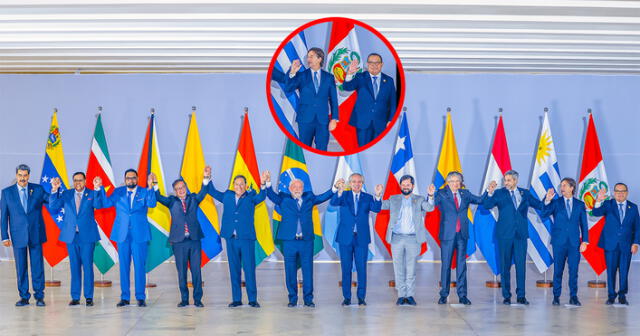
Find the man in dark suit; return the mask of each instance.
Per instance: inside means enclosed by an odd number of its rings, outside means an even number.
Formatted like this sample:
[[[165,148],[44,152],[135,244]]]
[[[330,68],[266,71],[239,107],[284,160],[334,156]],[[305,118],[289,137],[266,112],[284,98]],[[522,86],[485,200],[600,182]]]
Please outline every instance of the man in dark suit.
[[[129,168],[125,173],[125,186],[115,188],[111,196],[107,197],[100,178],[96,180],[96,190],[102,193],[100,197],[104,207],[116,207],[116,216],[112,230],[110,239],[117,243],[120,269],[121,300],[117,303],[117,307],[127,306],[130,302],[130,271],[132,258],[134,263],[135,295],[139,307],[146,307],[146,263],[148,243],[151,239],[151,233],[147,216],[148,208],[154,208],[157,203],[156,194],[153,189],[157,190],[155,174],[151,173],[148,177],[149,189],[139,188],[137,171]]]
[[[578,306],[582,305],[577,296],[578,287],[577,284],[580,259],[580,253],[586,250],[588,242],[588,226],[585,203],[574,197],[575,194],[576,182],[573,178],[563,178],[561,182],[560,188],[562,196],[557,198],[552,201],[545,201],[545,205],[543,213],[544,216],[553,215],[553,220],[551,228],[551,244],[553,248],[554,269],[553,282],[553,305],[560,305],[559,298],[561,294],[562,286],[562,279],[566,262],[568,264],[569,272],[569,279],[570,297],[569,304]]]
[[[371,195],[362,191],[364,179],[360,173],[353,173],[349,178],[350,190],[344,190],[345,184],[343,179],[338,180],[338,192],[332,196],[330,204],[334,206],[340,206],[339,221],[335,239],[339,243],[340,260],[342,276],[342,290],[344,299],[341,305],[346,306],[351,305],[351,294],[352,272],[354,259],[357,273],[358,285],[357,291],[358,305],[366,305],[366,270],[368,255],[368,246],[371,242],[369,223],[370,212],[379,212],[381,208],[381,193],[383,189],[383,185],[377,185],[375,189],[375,198]]]
[[[617,183],[614,187],[614,199],[606,200],[606,192],[604,188],[599,191],[596,202],[592,211],[593,216],[605,216],[605,223],[598,242],[598,247],[604,249],[607,272],[608,299],[605,304],[610,305],[614,303],[617,296],[620,304],[629,305],[626,296],[628,289],[628,276],[632,254],[637,253],[640,242],[640,219],[637,205],[627,199],[628,195],[628,186],[623,183]],[[619,289],[616,293],[616,277],[619,272]]]
[[[189,306],[189,292],[187,284],[187,268],[191,271],[194,305],[199,308],[204,307],[202,300],[203,293],[201,271],[201,240],[204,236],[198,218],[198,206],[206,198],[207,190],[205,183],[197,194],[187,193],[188,189],[186,183],[183,179],[177,179],[172,184],[175,196],[162,196],[159,190],[155,191],[157,201],[169,209],[171,216],[171,223],[169,235],[169,243],[171,244],[178,274],[178,282],[182,300],[176,306],[181,307]]]
[[[69,257],[71,276],[71,285],[70,292],[71,296],[70,307],[80,304],[80,299],[82,284],[84,280],[84,294],[87,306],[93,306],[94,281],[93,260],[95,247],[100,238],[96,222],[94,218],[94,209],[101,209],[100,193],[86,188],[86,175],[82,172],[77,172],[72,175],[74,189],[60,190],[61,182],[58,177],[51,180],[52,187],[49,202],[51,208],[59,209],[64,208],[65,215],[58,240],[66,243]]]
[[[381,72],[383,65],[382,56],[376,53],[370,53],[367,58],[367,71],[358,73],[358,60],[356,59],[350,63],[345,80],[342,87],[345,91],[357,91],[357,98],[348,124],[356,128],[358,145],[363,146],[367,144],[384,131],[393,118],[396,111],[397,103],[397,98],[396,91],[393,79],[389,76]]]
[[[276,239],[283,242],[283,252],[285,267],[285,277],[289,300],[288,307],[296,307],[298,299],[297,272],[298,263],[302,267],[304,304],[307,307],[315,307],[313,300],[313,259],[314,235],[312,214],[314,206],[329,200],[334,194],[333,188],[319,195],[315,195],[312,191],[304,192],[304,184],[302,180],[296,179],[292,180],[289,185],[289,193],[285,192],[276,193],[271,186],[270,173],[266,170],[263,174],[264,178],[262,188],[266,190],[267,196],[273,203],[280,206],[281,222],[275,235]]]
[[[433,183],[428,190],[428,211],[433,211],[437,205],[441,213],[439,237],[441,244],[441,289],[438,304],[446,304],[450,289],[451,268],[454,252],[457,253],[456,265],[457,271],[457,293],[461,304],[470,305],[471,301],[467,297],[466,261],[467,253],[467,243],[469,236],[468,208],[470,204],[481,204],[486,197],[486,193],[481,197],[474,195],[466,189],[462,189],[463,183],[463,176],[460,172],[452,171],[446,177],[446,186],[436,192]]]
[[[266,192],[257,193],[253,190],[248,190],[246,177],[242,175],[236,175],[233,181],[233,190],[218,191],[212,183],[208,183],[208,193],[214,198],[223,204],[224,210],[220,235],[225,239],[226,243],[232,293],[232,301],[228,307],[237,307],[242,305],[241,278],[241,269],[244,271],[248,301],[250,306],[256,308],[260,307],[257,297],[255,247],[256,249],[256,236],[254,218],[255,206],[264,201],[266,197]],[[212,170],[208,166],[205,171],[205,180],[210,178]]]
[[[517,303],[526,305],[530,304],[525,297],[525,278],[528,231],[527,213],[530,207],[543,211],[544,204],[531,194],[529,190],[517,187],[518,179],[518,173],[514,170],[508,170],[504,176],[504,187],[496,190],[497,184],[494,180],[489,184],[488,196],[482,204],[487,210],[497,206],[499,210],[498,220],[495,226],[495,231],[494,235],[497,242],[500,262],[503,302],[506,306],[511,304],[511,294],[510,273],[512,261],[515,260],[516,272],[516,286]],[[550,201],[553,197],[553,189],[549,188],[546,199]]]
[[[338,102],[334,76],[328,72],[322,69],[325,59],[325,55],[321,48],[310,48],[307,57],[308,69],[298,72],[302,66],[299,60],[293,61],[285,83],[285,91],[290,92],[298,89],[300,97],[296,110],[296,120],[298,126],[300,141],[309,146],[315,141],[315,147],[326,152],[329,139],[329,132],[335,130],[339,118],[338,109]]]
[[[28,264],[31,264],[31,275],[34,294],[37,306],[45,306],[44,297],[44,271],[42,245],[47,240],[42,211],[43,204],[49,202],[49,194],[38,184],[29,183],[30,169],[26,164],[19,164],[16,169],[16,179],[17,183],[2,190],[0,204],[2,244],[6,247],[13,246],[17,277],[17,283],[20,299],[15,306],[28,306],[30,298],[28,276]]]

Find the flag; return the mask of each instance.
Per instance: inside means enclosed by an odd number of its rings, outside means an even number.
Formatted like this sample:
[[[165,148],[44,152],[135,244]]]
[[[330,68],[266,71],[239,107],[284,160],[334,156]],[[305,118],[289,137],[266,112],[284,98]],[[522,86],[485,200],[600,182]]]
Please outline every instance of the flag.
[[[51,191],[51,179],[58,177],[61,182],[60,191],[64,191],[70,187],[66,167],[57,116],[57,112],[54,112],[52,118],[47,140],[43,166],[41,177],[41,185],[49,194]],[[59,209],[49,208],[48,205],[43,205],[42,214],[45,225],[47,240],[43,245],[43,255],[51,267],[54,267],[68,255],[66,244],[58,240],[60,233],[60,227],[64,219],[64,208]]]
[[[409,175],[413,176],[415,181],[413,191],[414,194],[418,194],[418,185],[416,177],[416,171],[406,113],[404,113],[401,121],[391,163],[390,171],[386,183],[385,191],[383,196],[383,200],[387,200],[390,196],[402,193],[401,192],[399,181],[403,175]],[[389,223],[390,214],[389,210],[381,210],[376,217],[375,230],[391,256],[390,242],[386,242],[386,234]],[[421,254],[427,251],[427,246],[425,242],[421,247]]]
[[[349,177],[354,173],[358,173],[364,176],[359,156],[357,153],[352,155],[338,157],[338,165],[334,176],[333,185],[341,178],[345,180],[347,188],[344,190],[349,190]],[[339,245],[336,241],[337,230],[340,219],[340,206],[333,206],[329,204],[324,214],[323,234],[331,244],[332,247],[338,256],[340,255],[339,249]],[[368,245],[368,260],[372,260],[375,255],[373,243]],[[370,236],[374,238],[373,231],[373,227],[371,217],[369,217],[369,224]],[[366,192],[366,188],[363,184],[362,192]]]
[[[345,79],[348,67],[353,60],[358,60],[359,64],[363,64],[354,23],[350,21],[340,19],[332,21],[327,57],[325,61],[326,65],[326,70],[334,76],[336,85],[339,108],[339,122],[332,134],[344,151],[354,151],[358,146],[355,128],[349,124],[350,117],[357,98],[357,92],[353,91],[346,91],[342,89],[342,85]]]
[[[296,178],[304,182],[304,188],[303,192],[313,192],[313,190],[302,148],[287,138],[278,183],[278,192],[282,192],[289,193],[289,183]],[[313,206],[312,215],[314,238],[314,255],[320,252],[323,248],[322,231],[319,213],[317,206]],[[272,214],[274,242],[282,253],[282,241],[275,240],[281,220],[280,207],[276,205]]]
[[[196,193],[201,190],[204,176],[205,160],[196,119],[195,111],[191,116],[181,167],[181,176],[185,181],[190,192]],[[198,220],[205,237],[201,240],[202,246],[202,259],[201,266],[203,266],[222,251],[222,246],[220,236],[220,228],[217,211],[213,199],[210,195],[206,195],[205,199],[200,204],[198,210]]]
[[[539,137],[536,158],[531,179],[530,191],[533,196],[542,202],[546,198],[547,190],[550,188],[554,189],[558,198],[559,193],[557,188],[560,184],[561,180],[556,154],[555,148],[548,119],[548,115],[545,111],[541,132]],[[553,261],[550,244],[551,238],[551,230],[552,220],[548,217],[542,219],[539,211],[529,207],[528,214],[528,230],[529,234],[527,251],[540,273],[544,272],[552,265]]]
[[[455,140],[452,124],[451,113],[447,113],[445,130],[434,180],[434,184],[437,189],[445,188],[446,182],[446,177],[450,172],[455,171],[462,173],[462,169]],[[428,231],[439,246],[442,246],[439,239],[440,223],[440,211],[437,205],[433,211],[427,213],[425,217],[425,224]],[[475,242],[475,236],[473,230],[469,230],[469,238],[467,242],[467,256],[472,255],[475,251],[476,247]],[[451,267],[456,268],[456,257],[457,251],[454,251]],[[470,228],[473,228],[471,209],[468,209],[468,213]]]
[[[108,148],[100,114],[97,119],[91,146],[86,174],[87,182],[90,186],[95,177],[100,177],[107,196],[110,196],[115,188],[115,181]],[[96,243],[96,247],[94,251],[94,263],[100,272],[104,274],[117,263],[118,257],[115,243],[109,239],[113,226],[116,214],[115,206],[107,208],[94,210],[94,217],[97,224],[100,240]]]
[[[247,113],[245,112],[243,120],[243,124],[234,163],[229,189],[233,191],[233,185],[234,177],[238,175],[244,175],[247,181],[247,185],[257,193],[261,192],[260,188],[261,184],[260,175],[257,162],[251,130]],[[272,254],[275,248],[272,235],[268,210],[264,201],[255,206],[254,219],[256,235],[257,241],[255,247],[256,265],[258,265],[267,257]]]
[[[494,230],[498,215],[498,211],[495,207],[490,211],[485,208],[479,204],[475,212],[473,220],[477,245],[495,276],[500,273],[500,265],[498,261],[498,254],[496,242],[494,238]],[[498,187],[502,186],[504,173],[511,169],[511,165],[502,116],[500,116],[497,125],[482,188],[482,192],[487,189],[491,181],[497,181]]]
[[[146,272],[149,272],[173,255],[172,249],[168,241],[171,224],[171,218],[169,209],[158,201],[156,207],[148,209],[147,218],[150,224],[151,236],[151,241],[149,242],[146,263]],[[159,194],[166,196],[166,181],[163,169],[157,137],[157,133],[154,113],[152,113],[148,124],[138,167],[138,187],[147,188],[147,176],[152,173],[156,175]]]
[[[592,243],[587,245],[587,250],[582,254],[598,276],[606,269],[604,254],[604,250],[597,246],[605,220],[603,217],[597,217],[590,214],[595,204],[596,195],[602,187],[607,191],[607,200],[610,195],[609,186],[598,137],[593,119],[592,113],[589,117],[585,141],[583,147],[582,161],[578,191],[578,197],[584,202],[587,209],[587,216],[589,227],[589,239]]]
[[[285,87],[283,82],[279,82],[273,79],[277,76],[272,74],[271,87],[271,98],[273,107],[278,117],[282,124],[289,133],[297,138],[297,133],[294,128],[293,123],[300,94],[296,91],[292,92],[285,92]],[[288,75],[288,71],[291,65],[294,60],[299,60],[302,66],[298,72],[306,70],[306,56],[308,51],[304,31],[302,31],[296,35],[283,47],[283,51],[278,56],[274,66],[274,72],[279,72],[283,75]]]

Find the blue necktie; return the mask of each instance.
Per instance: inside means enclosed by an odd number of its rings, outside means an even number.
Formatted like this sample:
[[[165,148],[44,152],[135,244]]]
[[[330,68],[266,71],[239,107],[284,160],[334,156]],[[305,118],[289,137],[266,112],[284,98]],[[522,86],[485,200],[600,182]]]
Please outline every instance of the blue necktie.
[[[619,205],[620,222],[622,223],[622,222],[624,218],[624,204],[621,203],[617,205]]]
[[[301,220],[299,216],[297,223],[297,227],[296,236],[301,236],[302,234],[301,224]],[[296,202],[298,210],[302,209],[301,208],[302,203],[302,199],[297,199]]]
[[[374,94],[374,98],[377,98],[377,96],[379,89],[377,81],[377,76],[373,76],[373,82]]]
[[[356,194],[355,197],[354,206],[354,210],[356,216],[358,211],[359,194]],[[354,228],[353,232],[357,232],[357,226],[354,220]]]
[[[22,205],[25,212],[27,212],[27,197],[26,188],[21,188],[21,192],[20,196]]]
[[[132,197],[132,191],[127,191],[127,198],[129,206],[129,208],[130,210],[132,206],[131,205],[132,201],[131,203]]]
[[[571,204],[569,199],[566,199],[566,207],[568,218],[572,217],[571,216]]]
[[[517,209],[518,205],[517,207],[517,202],[516,197],[514,191],[511,191],[511,197],[515,208]]]
[[[317,94],[319,87],[318,72],[314,72],[313,82],[314,82],[315,91]]]

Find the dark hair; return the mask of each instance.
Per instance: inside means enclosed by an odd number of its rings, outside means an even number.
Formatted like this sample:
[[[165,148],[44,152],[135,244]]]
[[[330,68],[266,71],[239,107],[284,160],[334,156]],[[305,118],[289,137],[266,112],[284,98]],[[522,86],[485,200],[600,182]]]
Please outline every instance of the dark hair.
[[[400,179],[399,183],[402,184],[402,182],[406,180],[410,180],[411,184],[414,185],[415,183],[414,177],[410,175],[403,175]]]
[[[131,172],[135,173],[135,174],[137,178],[138,174],[136,170],[132,168],[128,169],[127,169],[124,174],[125,178],[126,176],[129,172]]]
[[[565,182],[573,189],[572,191],[572,195],[575,195],[576,191],[576,181],[572,178],[566,177],[562,179],[561,182]]]
[[[314,52],[314,53],[317,57],[321,58],[321,62],[320,64],[322,68],[324,65],[325,58],[325,54],[323,50],[317,47],[313,47],[309,49],[308,52]]]
[[[185,184],[186,187],[186,183],[184,179],[180,178],[179,178],[174,181],[173,180],[172,187],[174,190],[176,185],[177,184],[181,182]]]
[[[625,183],[619,182],[614,185],[614,190],[615,192],[615,187],[619,185],[621,185],[625,187],[625,191],[628,191],[628,187]]]
[[[16,168],[16,174],[17,174],[19,170],[26,170],[29,175],[30,173],[30,167],[28,165],[24,164],[19,164]]]
[[[234,183],[236,180],[241,178],[242,179],[243,179],[245,184],[247,184],[247,180],[245,176],[243,175],[236,175],[233,180]]]
[[[383,59],[381,55],[377,53],[370,53],[367,57],[367,61],[368,63],[368,59],[372,56],[376,56],[380,58],[380,61],[382,64],[383,60]]]
[[[86,176],[84,172],[83,172],[77,171],[79,172],[75,172],[72,176],[73,179],[76,175],[82,175],[85,180],[86,178]]]

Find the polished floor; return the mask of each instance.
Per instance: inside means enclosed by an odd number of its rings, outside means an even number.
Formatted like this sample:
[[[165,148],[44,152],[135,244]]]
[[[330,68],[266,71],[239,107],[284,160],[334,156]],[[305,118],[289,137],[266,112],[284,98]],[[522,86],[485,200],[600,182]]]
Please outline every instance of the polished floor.
[[[474,305],[466,307],[457,305],[457,296],[452,294],[448,305],[436,305],[439,263],[420,263],[418,267],[417,307],[395,306],[396,292],[387,285],[392,276],[392,265],[388,263],[373,263],[369,265],[369,284],[366,307],[341,307],[341,291],[337,284],[339,276],[339,265],[334,263],[315,263],[315,284],[316,308],[287,308],[286,292],[283,283],[283,264],[278,262],[266,262],[258,268],[259,300],[263,307],[257,310],[246,305],[238,308],[228,308],[230,294],[227,263],[213,261],[204,268],[204,308],[186,307],[177,309],[178,293],[174,264],[165,263],[151,273],[151,281],[156,283],[158,287],[148,289],[148,308],[132,307],[116,308],[119,291],[117,267],[106,275],[115,282],[112,288],[96,288],[94,307],[67,306],[69,299],[68,265],[63,263],[56,268],[54,276],[63,282],[60,288],[46,288],[46,308],[36,307],[32,299],[30,307],[14,307],[17,296],[13,261],[1,261],[0,266],[0,334],[5,335],[299,335],[571,335],[638,335],[640,331],[640,264],[635,262],[631,267],[629,300],[631,306],[605,306],[606,289],[590,289],[585,282],[593,278],[593,273],[585,263],[581,268],[579,296],[584,306],[577,308],[551,305],[552,295],[550,289],[537,288],[534,281],[541,277],[528,269],[527,296],[531,304],[527,306],[502,306],[499,289],[486,288],[487,266],[481,263],[469,265],[470,290],[468,294]],[[569,299],[564,295],[562,301],[563,305]]]

